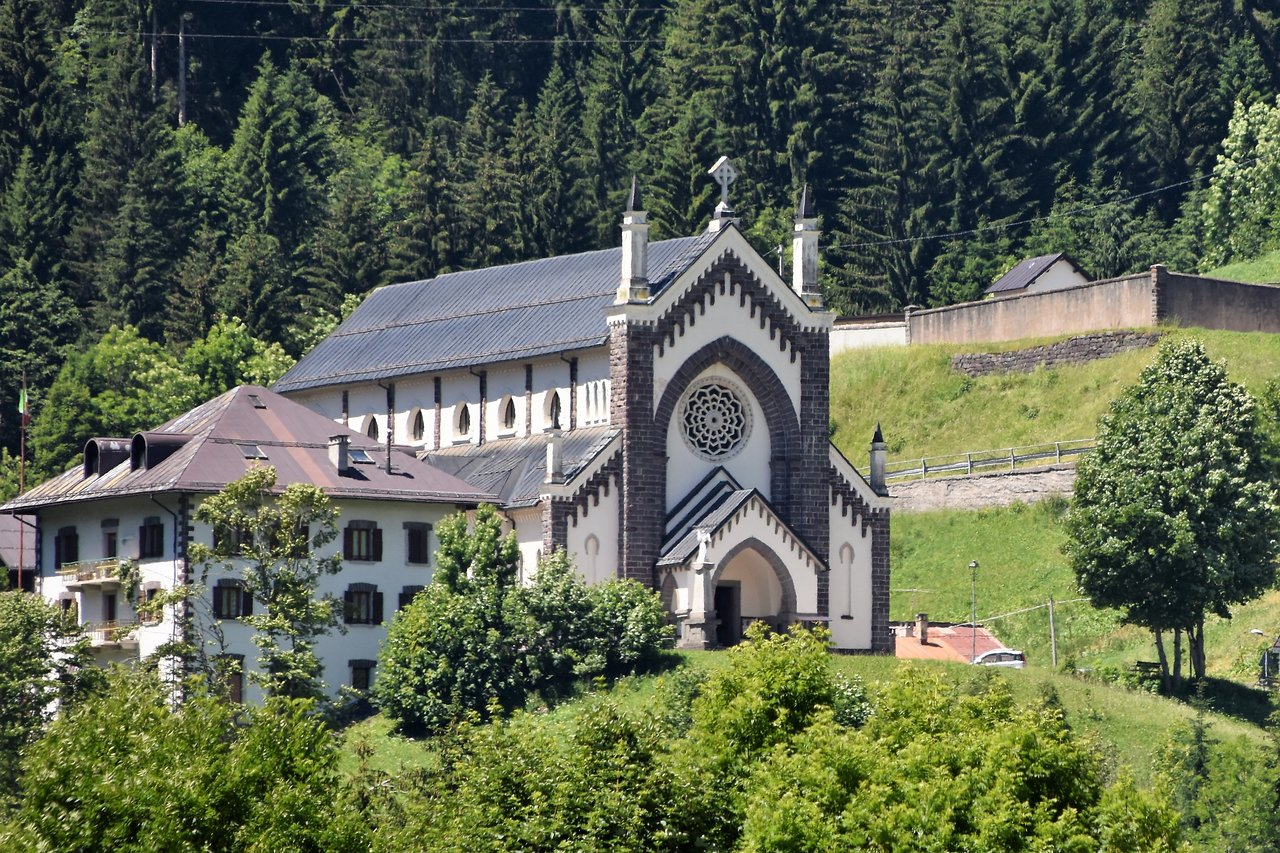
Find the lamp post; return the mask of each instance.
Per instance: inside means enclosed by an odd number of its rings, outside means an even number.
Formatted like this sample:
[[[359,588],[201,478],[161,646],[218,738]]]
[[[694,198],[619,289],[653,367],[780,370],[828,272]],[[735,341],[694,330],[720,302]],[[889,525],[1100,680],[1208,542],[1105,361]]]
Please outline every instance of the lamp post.
[[[978,561],[972,560],[969,565],[971,573],[971,664],[976,660],[976,578],[979,565]]]

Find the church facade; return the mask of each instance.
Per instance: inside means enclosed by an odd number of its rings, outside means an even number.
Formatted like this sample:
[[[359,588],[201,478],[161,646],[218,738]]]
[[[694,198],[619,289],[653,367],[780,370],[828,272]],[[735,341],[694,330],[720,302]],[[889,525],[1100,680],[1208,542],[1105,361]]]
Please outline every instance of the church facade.
[[[829,442],[829,335],[834,316],[824,310],[818,280],[818,228],[806,189],[795,216],[792,282],[785,282],[743,237],[727,200],[733,165],[723,158],[711,171],[723,188],[714,216],[703,234],[651,243],[640,195],[633,184],[618,248],[459,273],[381,288],[276,384],[274,390],[387,446],[410,445],[423,460],[495,498],[521,545],[524,571],[533,572],[538,556],[560,546],[568,550],[588,582],[626,576],[660,591],[684,648],[731,646],[753,620],[784,627],[795,622],[827,624],[839,650],[892,651],[888,614],[890,509],[881,476],[884,444],[874,437],[870,483]]]

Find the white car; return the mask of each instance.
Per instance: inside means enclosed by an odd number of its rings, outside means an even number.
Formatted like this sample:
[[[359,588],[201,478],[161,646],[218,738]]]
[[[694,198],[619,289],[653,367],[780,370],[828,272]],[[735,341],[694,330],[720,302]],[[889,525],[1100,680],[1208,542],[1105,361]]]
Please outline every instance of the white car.
[[[979,665],[1006,667],[1022,669],[1027,665],[1025,655],[1022,651],[1002,648],[985,652],[972,660],[972,664]]]

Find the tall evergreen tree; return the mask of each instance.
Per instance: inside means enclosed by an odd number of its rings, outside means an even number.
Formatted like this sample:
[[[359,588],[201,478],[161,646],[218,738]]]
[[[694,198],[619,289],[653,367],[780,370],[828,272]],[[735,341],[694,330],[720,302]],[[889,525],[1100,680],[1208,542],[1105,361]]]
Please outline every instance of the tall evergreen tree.
[[[446,266],[451,253],[449,222],[453,194],[447,167],[450,159],[450,138],[457,130],[447,119],[437,119],[428,126],[422,146],[413,159],[406,177],[401,210],[391,229],[388,264],[383,283],[431,278]]]
[[[582,145],[581,100],[576,84],[566,73],[563,60],[554,64],[540,93],[532,124],[534,133],[531,178],[531,223],[533,231],[533,250],[540,255],[558,255],[593,247],[586,234],[586,224],[590,213],[583,166],[585,158]]]
[[[517,180],[509,165],[510,117],[502,92],[487,75],[475,91],[474,101],[460,130],[459,140],[450,168],[451,179],[456,216],[453,229],[454,265],[467,269],[487,267],[523,257],[526,235],[518,228],[522,215],[518,198],[511,191]]]

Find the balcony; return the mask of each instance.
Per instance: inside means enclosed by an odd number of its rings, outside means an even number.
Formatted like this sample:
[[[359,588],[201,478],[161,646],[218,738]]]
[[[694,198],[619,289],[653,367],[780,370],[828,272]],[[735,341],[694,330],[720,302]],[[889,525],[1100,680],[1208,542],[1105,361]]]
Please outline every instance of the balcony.
[[[135,621],[116,621],[86,623],[81,626],[81,630],[90,639],[90,647],[95,650],[102,649],[137,649],[138,645],[136,628],[139,624]]]
[[[109,590],[121,587],[119,571],[123,561],[115,557],[109,558],[65,563],[58,569],[57,575],[66,581],[66,589],[70,591],[80,591],[90,588]]]

